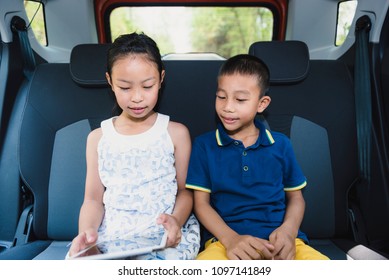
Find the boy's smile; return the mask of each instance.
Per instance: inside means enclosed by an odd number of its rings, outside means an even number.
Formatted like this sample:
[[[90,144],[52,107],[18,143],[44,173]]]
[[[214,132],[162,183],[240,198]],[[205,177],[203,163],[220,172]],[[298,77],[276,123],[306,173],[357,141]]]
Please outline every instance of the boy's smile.
[[[237,118],[230,118],[222,116],[219,117],[221,118],[223,123],[229,124],[233,124],[239,119]]]

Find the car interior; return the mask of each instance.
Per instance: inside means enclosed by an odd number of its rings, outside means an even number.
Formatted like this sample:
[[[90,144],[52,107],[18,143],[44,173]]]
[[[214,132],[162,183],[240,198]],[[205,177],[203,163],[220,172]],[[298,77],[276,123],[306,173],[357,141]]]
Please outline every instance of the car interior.
[[[100,126],[101,121],[113,116],[115,100],[105,78],[107,49],[112,41],[108,15],[117,7],[196,7],[209,6],[234,8],[243,6],[251,10],[261,7],[269,8],[274,17],[271,39],[246,42],[244,52],[259,57],[268,65],[270,72],[270,90],[271,104],[259,118],[272,130],[284,133],[290,138],[298,161],[309,183],[303,192],[306,203],[305,215],[301,228],[309,237],[311,245],[333,260],[387,260],[389,256],[389,56],[389,0],[357,0],[352,15],[348,33],[341,45],[334,44],[338,12],[342,0],[296,0],[208,1],[167,1],[61,0],[27,1],[3,0],[0,10],[0,260],[64,260],[70,242],[78,234],[78,217],[84,194],[86,166],[85,155],[86,139],[90,131]],[[226,57],[211,50],[202,52],[168,53],[163,58],[166,73],[156,110],[187,126],[192,138],[216,128],[217,118],[214,110],[217,74]],[[27,2],[37,2],[44,12],[47,45],[38,42],[25,8]]]

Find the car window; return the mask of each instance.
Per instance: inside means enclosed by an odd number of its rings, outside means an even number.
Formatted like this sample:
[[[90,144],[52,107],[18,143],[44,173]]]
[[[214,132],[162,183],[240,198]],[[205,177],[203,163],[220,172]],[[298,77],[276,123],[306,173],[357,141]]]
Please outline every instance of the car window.
[[[111,37],[111,42],[121,34],[137,31],[138,32],[143,32],[152,37],[157,41],[162,54],[181,53],[190,53],[207,52],[215,53],[225,58],[227,58],[239,53],[246,53],[250,44],[257,41],[268,41],[272,40],[273,32],[273,14],[270,9],[262,7],[168,7],[120,7],[113,9],[109,17],[109,22]]]
[[[28,27],[32,29],[36,38],[38,42],[44,46],[47,46],[47,40],[45,24],[44,15],[44,4],[40,1],[29,0],[25,0],[24,2],[24,6],[29,20]]]
[[[350,30],[351,25],[354,17],[358,1],[356,0],[350,0],[352,1],[348,1],[340,2],[338,8],[338,16],[337,25],[336,38],[335,45],[338,46],[342,45],[346,38]]]

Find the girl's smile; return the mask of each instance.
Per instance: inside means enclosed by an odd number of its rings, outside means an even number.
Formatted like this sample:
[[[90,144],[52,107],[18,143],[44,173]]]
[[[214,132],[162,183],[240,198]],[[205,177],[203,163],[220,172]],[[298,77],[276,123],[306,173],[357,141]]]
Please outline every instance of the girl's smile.
[[[146,109],[146,107],[128,107],[128,109],[129,109],[136,115],[141,115]]]

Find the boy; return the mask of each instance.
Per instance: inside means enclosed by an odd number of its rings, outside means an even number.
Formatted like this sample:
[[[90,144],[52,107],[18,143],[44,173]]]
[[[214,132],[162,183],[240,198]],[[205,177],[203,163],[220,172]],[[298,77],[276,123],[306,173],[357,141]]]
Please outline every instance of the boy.
[[[198,255],[197,259],[324,259],[328,258],[306,244],[307,236],[299,230],[304,214],[305,202],[300,190],[306,186],[306,179],[297,163],[289,140],[285,135],[267,130],[263,124],[255,119],[257,113],[262,113],[272,101],[266,94],[269,86],[269,72],[267,66],[259,59],[250,55],[238,55],[227,60],[220,70],[218,77],[218,86],[215,105],[217,114],[221,122],[216,132],[210,132],[198,137],[194,142],[188,173],[186,187],[194,190],[194,210],[199,220],[205,228],[205,250]]]

